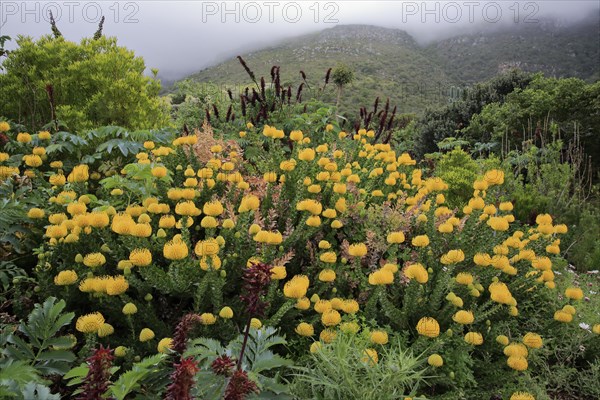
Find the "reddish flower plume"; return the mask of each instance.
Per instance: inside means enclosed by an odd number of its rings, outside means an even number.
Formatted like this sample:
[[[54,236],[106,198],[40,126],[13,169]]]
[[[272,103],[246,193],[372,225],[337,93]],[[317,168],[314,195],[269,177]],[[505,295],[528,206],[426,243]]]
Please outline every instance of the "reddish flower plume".
[[[167,389],[165,400],[192,400],[192,396],[190,394],[190,390],[194,384],[194,376],[199,369],[195,360],[191,357],[183,359],[178,364],[174,364],[175,370],[171,375],[171,380],[172,382]]]
[[[245,270],[242,278],[244,282],[243,289],[244,294],[241,295],[241,299],[246,305],[246,309],[249,315],[254,316],[262,316],[264,309],[269,304],[261,299],[261,296],[265,294],[268,286],[271,280],[271,272],[272,266],[262,263],[256,263]]]
[[[110,348],[105,348],[101,345],[87,360],[89,367],[88,373],[84,380],[82,392],[77,399],[80,400],[99,400],[104,399],[103,395],[108,388],[109,384],[110,370],[114,357]]]
[[[231,376],[232,372],[236,365],[233,359],[226,355],[222,355],[214,360],[211,364],[211,368],[215,374],[225,376]]]
[[[187,314],[181,319],[176,328],[173,337],[173,344],[172,349],[176,352],[181,354],[186,350],[187,337],[189,330],[192,328],[194,324],[201,322],[201,317],[197,314]]]
[[[244,400],[248,394],[253,393],[258,393],[259,391],[257,385],[253,381],[249,379],[245,371],[236,370],[230,379],[227,387],[225,393],[224,400]]]

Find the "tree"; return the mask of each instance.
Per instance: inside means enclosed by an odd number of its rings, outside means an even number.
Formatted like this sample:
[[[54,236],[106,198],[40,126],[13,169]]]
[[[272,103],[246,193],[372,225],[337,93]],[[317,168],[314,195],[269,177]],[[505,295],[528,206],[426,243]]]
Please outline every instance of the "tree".
[[[143,58],[135,56],[133,52],[117,45],[116,38],[97,37],[93,39],[83,39],[79,44],[65,40],[62,36],[54,37],[47,35],[36,41],[29,37],[21,36],[17,38],[18,49],[8,53],[2,64],[5,73],[0,76],[0,108],[5,117],[27,126],[35,131],[53,120],[73,131],[85,130],[100,125],[118,125],[132,130],[155,128],[169,123],[169,106],[159,98],[160,82],[143,74],[146,68]]]
[[[339,108],[340,101],[343,89],[347,85],[351,83],[354,79],[354,72],[347,66],[343,64],[340,64],[333,70],[332,75],[332,79],[334,83],[337,87],[338,91],[336,103],[336,108],[340,109]]]

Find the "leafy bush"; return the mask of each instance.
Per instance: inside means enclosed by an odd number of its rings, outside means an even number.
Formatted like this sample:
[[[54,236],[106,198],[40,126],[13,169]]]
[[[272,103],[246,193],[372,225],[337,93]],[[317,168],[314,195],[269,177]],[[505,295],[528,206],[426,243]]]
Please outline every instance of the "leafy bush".
[[[330,399],[334,400],[351,399],[404,399],[408,396],[415,396],[420,385],[423,385],[427,377],[425,367],[426,361],[424,357],[413,354],[396,341],[382,348],[382,353],[378,355],[372,348],[373,344],[363,335],[341,334],[332,343],[317,347],[307,360],[305,367],[297,367],[292,391],[297,399]],[[411,397],[416,400],[422,397]],[[380,356],[382,361],[378,362]]]
[[[55,127],[62,126],[75,133],[101,125],[118,125],[130,129],[147,129],[169,124],[168,109],[158,96],[161,83],[144,75],[145,65],[142,58],[134,56],[133,52],[117,45],[116,38],[83,39],[79,44],[65,40],[62,36],[58,37],[44,36],[35,42],[31,37],[19,36],[17,40],[18,48],[8,53],[2,64],[3,72],[0,76],[0,108],[5,117],[27,125],[35,131],[50,123]]]

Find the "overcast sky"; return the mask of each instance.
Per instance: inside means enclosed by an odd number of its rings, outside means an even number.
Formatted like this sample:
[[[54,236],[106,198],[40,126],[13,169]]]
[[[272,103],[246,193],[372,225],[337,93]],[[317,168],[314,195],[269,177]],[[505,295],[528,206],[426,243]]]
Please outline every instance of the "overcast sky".
[[[369,24],[406,30],[422,43],[466,32],[496,29],[500,26],[512,24],[536,24],[541,18],[556,18],[565,23],[570,23],[599,13],[599,0],[578,1],[543,0],[539,1],[413,1],[399,0],[379,1],[375,0],[331,1],[302,0],[296,1],[117,1],[18,1],[0,0],[0,35],[16,36],[22,34],[36,37],[49,33],[48,10],[53,12],[59,28],[67,39],[75,41],[93,35],[101,14],[106,17],[104,33],[109,36],[117,36],[119,44],[127,47],[144,57],[147,66],[158,68],[162,77],[177,78],[219,62],[226,58],[273,44],[291,37],[332,27],[339,24]],[[15,48],[14,40],[6,48]]]

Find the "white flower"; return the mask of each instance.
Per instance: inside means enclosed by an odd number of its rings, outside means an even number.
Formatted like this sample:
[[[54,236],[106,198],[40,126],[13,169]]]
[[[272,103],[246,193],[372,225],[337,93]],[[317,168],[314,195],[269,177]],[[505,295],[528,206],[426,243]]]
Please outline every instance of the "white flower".
[[[579,322],[579,327],[581,328],[589,331],[590,329],[590,325],[586,323],[582,322],[580,324]]]

